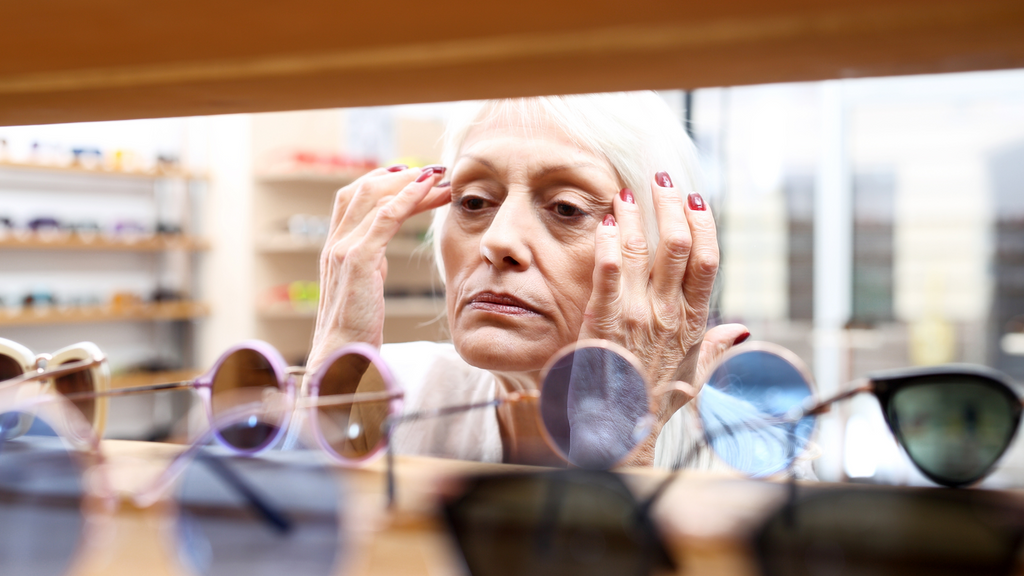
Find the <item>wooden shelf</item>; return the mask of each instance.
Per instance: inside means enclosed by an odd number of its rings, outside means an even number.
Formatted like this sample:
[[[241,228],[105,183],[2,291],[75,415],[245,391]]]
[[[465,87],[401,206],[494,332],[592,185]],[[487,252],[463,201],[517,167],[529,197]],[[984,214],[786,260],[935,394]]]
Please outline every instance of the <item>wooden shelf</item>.
[[[336,188],[346,186],[368,172],[365,168],[332,172],[300,171],[291,172],[257,174],[256,179],[259,183],[274,184],[329,184]]]
[[[28,170],[60,174],[77,175],[104,176],[154,180],[159,179],[171,179],[204,180],[208,178],[205,174],[191,173],[183,170],[172,170],[168,171],[160,170],[133,171],[119,170],[110,170],[103,168],[90,169],[78,166],[66,166],[11,162],[0,161],[0,169]]]
[[[387,297],[385,301],[385,313],[387,318],[433,318],[445,310],[445,298],[417,297]],[[260,318],[270,320],[315,320],[317,308],[315,304],[307,306],[296,306],[286,302],[263,305],[258,312]]]
[[[137,372],[115,375],[111,379],[111,388],[116,389],[151,385],[187,381],[192,380],[204,372],[199,369],[184,369],[182,370],[177,370],[153,372]]]
[[[185,301],[116,306],[109,305],[70,307],[43,307],[15,310],[0,310],[0,326],[18,326],[125,321],[184,320],[208,316],[209,308],[205,303]]]
[[[257,250],[264,254],[319,254],[323,247],[323,238],[312,241],[286,233],[266,235],[257,243]],[[423,255],[428,258],[432,257],[432,252],[420,239],[401,236],[392,239],[387,248],[387,255],[394,257],[411,257],[419,255]]]
[[[0,235],[0,249],[45,250],[103,251],[150,252],[175,251],[204,251],[209,249],[209,242],[203,239],[179,235],[158,235],[134,238],[119,238],[98,234],[91,238],[84,238],[77,234],[63,233],[55,235],[25,234],[10,234]]]

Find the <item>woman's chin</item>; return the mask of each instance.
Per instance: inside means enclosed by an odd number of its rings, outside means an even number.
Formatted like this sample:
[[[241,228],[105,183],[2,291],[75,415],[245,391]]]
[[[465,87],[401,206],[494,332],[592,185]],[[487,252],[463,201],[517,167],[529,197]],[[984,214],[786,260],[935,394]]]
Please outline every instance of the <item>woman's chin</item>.
[[[505,328],[491,327],[480,327],[472,330],[452,330],[453,342],[459,354],[467,363],[478,368],[501,372],[524,372],[540,370],[553,354],[562,347],[549,337],[539,337],[535,334],[523,333]]]

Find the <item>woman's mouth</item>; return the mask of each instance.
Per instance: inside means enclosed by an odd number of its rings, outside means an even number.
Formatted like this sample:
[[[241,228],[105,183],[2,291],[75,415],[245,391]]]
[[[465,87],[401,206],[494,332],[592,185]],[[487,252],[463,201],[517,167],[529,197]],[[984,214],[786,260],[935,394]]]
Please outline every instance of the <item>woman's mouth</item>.
[[[482,292],[472,297],[467,306],[470,309],[498,314],[513,315],[540,315],[540,313],[523,301],[510,295],[486,292]]]

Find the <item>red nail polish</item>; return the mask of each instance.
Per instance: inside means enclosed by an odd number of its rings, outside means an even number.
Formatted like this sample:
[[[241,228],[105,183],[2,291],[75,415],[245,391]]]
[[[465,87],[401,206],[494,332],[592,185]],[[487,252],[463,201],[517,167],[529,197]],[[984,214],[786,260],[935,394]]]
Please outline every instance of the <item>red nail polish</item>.
[[[602,224],[602,225],[607,226],[616,226],[616,223],[613,215],[611,214],[607,214],[604,218]]]
[[[434,176],[435,172],[428,168],[424,168],[421,173],[419,177],[417,177],[416,182],[423,182],[430,178]]]
[[[747,340],[750,336],[750,332],[745,332],[745,333],[741,335],[735,339],[733,345],[738,345],[742,343]]]
[[[704,201],[700,194],[695,192],[688,195],[688,203],[691,210],[702,211],[706,210],[706,206]]]
[[[439,165],[430,165],[423,168],[423,170],[430,170],[434,173],[438,174],[442,174],[446,172],[446,167]]]
[[[665,188],[672,188],[673,184],[667,172],[661,171],[663,172],[659,172],[655,175],[655,179],[658,185]]]
[[[398,164],[388,167],[387,170],[389,172],[399,172],[404,170],[408,168],[408,166],[403,164]]]
[[[620,192],[620,197],[623,201],[631,204],[635,204],[635,200],[632,191],[628,188],[623,188]]]

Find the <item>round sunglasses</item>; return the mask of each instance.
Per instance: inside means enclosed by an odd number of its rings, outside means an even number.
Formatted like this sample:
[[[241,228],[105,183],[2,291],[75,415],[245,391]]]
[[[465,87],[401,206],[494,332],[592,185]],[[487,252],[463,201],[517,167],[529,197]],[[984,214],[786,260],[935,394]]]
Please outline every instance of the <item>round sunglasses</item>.
[[[175,458],[162,474],[142,490],[128,495],[136,507],[147,508],[163,500],[173,500],[172,558],[190,573],[211,576],[233,576],[241,573],[275,575],[285,571],[324,576],[335,574],[349,552],[341,487],[336,474],[323,464],[321,451],[277,451],[256,457],[225,453],[225,449],[206,446],[213,436],[209,433]],[[99,521],[113,514],[123,496],[113,488],[99,440],[78,409],[59,396],[42,391],[26,396],[20,388],[0,389],[0,492],[4,497],[0,499],[0,563],[8,573],[58,576],[75,571],[76,561],[110,523]],[[248,419],[251,413],[226,414],[211,430],[231,425],[237,418]]]
[[[102,410],[93,409],[91,421],[96,432],[101,434],[105,420],[105,400],[111,397],[193,388],[201,398],[208,422],[215,422],[224,415],[248,411],[251,416],[214,429],[214,438],[224,446],[240,454],[258,454],[282,441],[292,429],[287,441],[294,443],[301,426],[289,426],[297,413],[310,419],[315,443],[339,463],[356,464],[376,456],[384,448],[382,426],[387,417],[400,411],[404,394],[375,348],[361,343],[349,344],[333,352],[316,372],[308,374],[303,388],[298,382],[307,373],[304,368],[290,367],[275,348],[263,341],[247,340],[225,351],[207,372],[191,381],[111,389],[105,359],[94,344],[82,343],[74,347],[89,352],[52,366],[65,366],[58,376],[51,370],[22,371],[20,375],[4,382],[0,387],[36,380],[59,382],[70,380],[75,386],[54,385],[54,390],[75,403],[84,414],[90,414],[82,406],[102,406]],[[293,409],[273,411],[273,417],[257,417],[271,398]]]
[[[767,343],[744,343],[726,354],[711,372],[699,399],[698,410],[709,444],[726,463],[750,475],[762,476],[788,469],[808,444],[817,416],[828,411],[833,403],[864,393],[873,393],[880,405],[887,425],[915,467],[936,484],[953,487],[970,485],[987,476],[1012,442],[1020,422],[1022,405],[1009,376],[982,366],[954,365],[902,369],[873,373],[855,381],[833,397],[815,399],[813,381],[805,365],[790,351]]]

